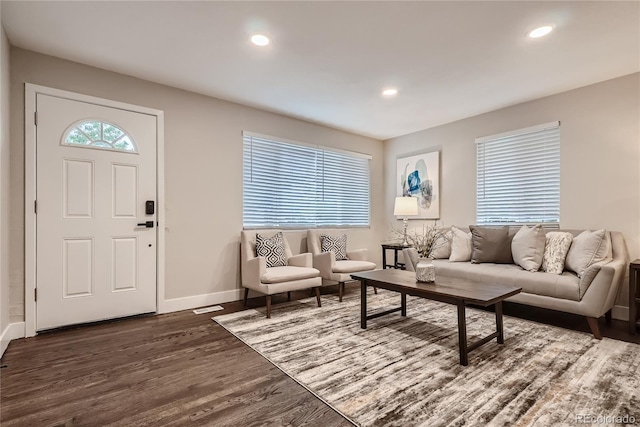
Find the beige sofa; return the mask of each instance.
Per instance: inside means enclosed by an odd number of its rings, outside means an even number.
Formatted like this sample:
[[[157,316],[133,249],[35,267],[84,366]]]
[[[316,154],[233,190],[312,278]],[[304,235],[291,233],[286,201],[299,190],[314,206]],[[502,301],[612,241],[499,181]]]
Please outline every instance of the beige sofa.
[[[564,270],[561,276],[540,271],[534,272],[525,271],[520,266],[513,264],[497,264],[489,263],[473,264],[469,262],[451,262],[447,259],[437,259],[433,261],[436,268],[436,276],[440,275],[477,280],[484,282],[500,283],[522,287],[521,293],[507,299],[509,301],[586,316],[591,330],[596,338],[601,339],[597,319],[605,314],[609,317],[627,270],[629,259],[627,247],[622,233],[611,231],[610,235],[611,241],[611,260],[597,263],[590,266],[580,279],[575,273]],[[582,230],[560,230],[570,232],[576,237]],[[411,252],[407,255],[415,261],[418,252]]]

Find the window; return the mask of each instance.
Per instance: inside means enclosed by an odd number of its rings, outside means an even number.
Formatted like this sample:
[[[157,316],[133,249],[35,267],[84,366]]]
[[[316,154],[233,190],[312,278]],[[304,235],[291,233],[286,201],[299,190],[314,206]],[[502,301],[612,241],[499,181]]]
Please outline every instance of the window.
[[[370,211],[369,192],[369,168],[370,156],[318,146],[280,141],[273,138],[245,132],[243,136],[243,224],[245,228],[278,227],[282,228],[347,227],[362,227],[369,226]]]
[[[542,223],[546,226],[559,227],[560,193],[560,138],[559,121],[547,124],[477,139],[477,224],[494,225],[513,225]]]
[[[110,123],[98,120],[87,120],[71,127],[65,134],[63,141],[63,145],[77,146],[87,148],[94,148],[137,153],[137,150],[132,138],[124,131],[118,127]]]

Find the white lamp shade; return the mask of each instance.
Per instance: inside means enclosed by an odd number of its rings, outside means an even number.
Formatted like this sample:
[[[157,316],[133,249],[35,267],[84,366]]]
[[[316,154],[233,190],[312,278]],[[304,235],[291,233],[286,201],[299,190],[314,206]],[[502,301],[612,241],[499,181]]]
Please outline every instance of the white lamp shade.
[[[418,199],[414,197],[396,197],[395,200],[394,211],[394,215],[399,216],[405,217],[409,216],[418,215]]]

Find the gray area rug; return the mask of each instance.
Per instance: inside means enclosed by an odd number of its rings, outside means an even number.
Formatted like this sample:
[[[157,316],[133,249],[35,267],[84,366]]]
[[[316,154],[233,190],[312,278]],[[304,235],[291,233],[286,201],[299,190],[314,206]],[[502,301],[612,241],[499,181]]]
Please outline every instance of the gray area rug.
[[[271,319],[265,319],[265,309],[253,309],[212,318],[219,324],[265,357],[283,371],[356,424],[366,426],[529,425],[544,426],[577,424],[587,416],[599,417],[634,416],[636,423],[640,422],[640,346],[610,339],[596,340],[591,335],[505,316],[505,345],[490,342],[470,353],[468,367],[459,366],[456,307],[450,305],[408,296],[407,318],[395,313],[368,322],[368,329],[362,331],[359,324],[359,291],[350,291],[341,304],[334,295],[323,296],[321,309],[315,306],[315,298],[274,305]],[[467,313],[469,342],[473,342],[495,330],[495,318],[492,313],[468,308]],[[368,297],[369,313],[400,305],[399,294],[381,290]]]

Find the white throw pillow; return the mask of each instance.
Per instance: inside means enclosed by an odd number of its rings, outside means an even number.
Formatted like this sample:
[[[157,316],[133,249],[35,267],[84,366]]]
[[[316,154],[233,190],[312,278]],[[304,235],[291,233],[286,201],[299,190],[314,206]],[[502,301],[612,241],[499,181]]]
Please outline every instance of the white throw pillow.
[[[515,263],[524,269],[531,272],[535,272],[539,270],[542,263],[545,247],[546,238],[542,226],[539,224],[531,228],[523,225],[513,238],[511,246],[512,254]]]
[[[450,257],[452,249],[452,232],[448,227],[447,229],[440,230],[444,233],[435,241],[434,247],[432,250],[431,257],[434,259],[447,259]]]
[[[609,244],[607,240],[605,230],[601,229],[593,232],[586,230],[574,238],[566,258],[566,268],[576,273],[580,278],[590,265],[605,260],[607,257],[609,249]]]
[[[472,232],[466,233],[453,226],[451,229],[452,234],[451,247],[451,254],[448,261],[455,262],[465,262],[471,260],[472,246]]]
[[[547,233],[542,265],[542,270],[554,274],[562,274],[564,268],[565,260],[573,239],[573,234],[566,232],[551,232]]]

